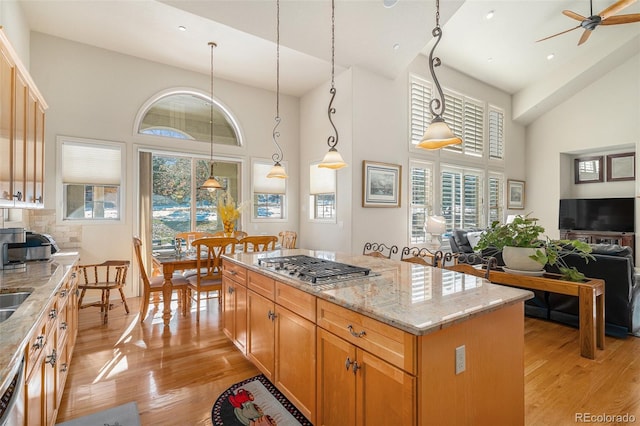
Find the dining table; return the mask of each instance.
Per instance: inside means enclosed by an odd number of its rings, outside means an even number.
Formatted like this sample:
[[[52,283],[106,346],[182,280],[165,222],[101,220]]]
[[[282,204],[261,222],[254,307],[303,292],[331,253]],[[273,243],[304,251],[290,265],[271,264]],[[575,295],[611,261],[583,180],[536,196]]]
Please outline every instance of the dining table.
[[[154,268],[161,270],[164,278],[162,292],[164,301],[171,300],[173,290],[172,279],[175,272],[197,268],[197,257],[195,253],[184,252],[178,253],[174,250],[152,252],[152,257]],[[165,326],[168,326],[171,318],[171,310],[170,303],[163,303],[163,321]],[[187,304],[187,299],[182,302]]]

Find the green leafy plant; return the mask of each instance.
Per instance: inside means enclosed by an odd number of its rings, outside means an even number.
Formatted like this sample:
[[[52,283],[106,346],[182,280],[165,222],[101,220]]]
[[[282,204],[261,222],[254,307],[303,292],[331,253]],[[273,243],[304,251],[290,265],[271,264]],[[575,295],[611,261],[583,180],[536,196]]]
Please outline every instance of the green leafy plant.
[[[504,224],[494,221],[489,229],[483,233],[475,249],[495,253],[502,251],[505,246],[516,247],[539,248],[530,258],[543,265],[557,265],[563,279],[574,281],[583,281],[586,277],[574,267],[568,267],[563,258],[568,255],[575,253],[587,261],[596,259],[591,253],[591,245],[578,240],[552,240],[544,235],[545,228],[537,224],[538,219],[532,218],[528,216],[516,216],[511,223]]]

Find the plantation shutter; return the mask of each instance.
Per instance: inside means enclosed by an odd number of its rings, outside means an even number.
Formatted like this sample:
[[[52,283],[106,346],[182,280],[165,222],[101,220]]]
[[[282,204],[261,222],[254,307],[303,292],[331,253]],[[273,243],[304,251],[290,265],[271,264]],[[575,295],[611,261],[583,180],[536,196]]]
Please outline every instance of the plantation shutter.
[[[504,159],[504,113],[497,109],[490,107],[489,112],[489,129],[488,133],[489,145],[489,156],[493,159]]]
[[[425,80],[411,74],[410,91],[410,119],[411,143],[415,145],[421,141],[427,127],[430,123],[432,119],[429,108],[429,104],[432,95],[430,83]]]
[[[416,244],[426,242],[426,233],[424,228],[425,222],[430,211],[432,211],[433,199],[433,170],[430,164],[419,162],[412,162],[410,166],[410,191],[411,195],[410,208],[410,221],[411,225],[410,232],[410,242]]]
[[[480,157],[483,155],[483,143],[484,121],[484,107],[480,104],[467,100],[464,104],[464,150],[466,154],[472,155]]]
[[[442,209],[447,225],[447,230],[458,228],[476,228],[481,226],[482,218],[482,173],[474,170],[465,170],[453,167],[444,166],[441,175],[441,189]]]
[[[480,227],[480,219],[481,183],[481,179],[479,175],[473,174],[464,174],[464,196],[462,201],[463,217],[463,228],[476,228]]]
[[[488,223],[489,227],[494,221],[502,222],[503,216],[503,185],[504,179],[502,175],[493,173],[489,177],[488,182],[489,214]]]
[[[443,148],[447,150],[457,152],[462,152],[464,143],[464,106],[463,98],[460,96],[445,92],[444,95],[446,104],[446,108],[443,115],[443,118],[454,134],[456,136],[463,139],[463,145],[451,145]]]

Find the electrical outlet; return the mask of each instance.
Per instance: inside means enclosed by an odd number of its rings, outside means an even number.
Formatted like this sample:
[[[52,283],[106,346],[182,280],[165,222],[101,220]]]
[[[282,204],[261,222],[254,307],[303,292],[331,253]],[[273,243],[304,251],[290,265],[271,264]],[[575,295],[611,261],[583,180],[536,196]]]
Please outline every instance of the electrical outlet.
[[[455,375],[460,374],[465,371],[466,367],[465,350],[465,345],[464,345],[457,347],[455,350]]]

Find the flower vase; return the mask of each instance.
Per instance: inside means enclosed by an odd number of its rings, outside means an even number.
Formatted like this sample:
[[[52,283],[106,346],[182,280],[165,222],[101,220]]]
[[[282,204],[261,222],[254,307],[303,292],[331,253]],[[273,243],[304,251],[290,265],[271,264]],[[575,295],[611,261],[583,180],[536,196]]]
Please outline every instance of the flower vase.
[[[235,221],[223,221],[224,230],[225,237],[232,237],[234,232],[235,225]]]

